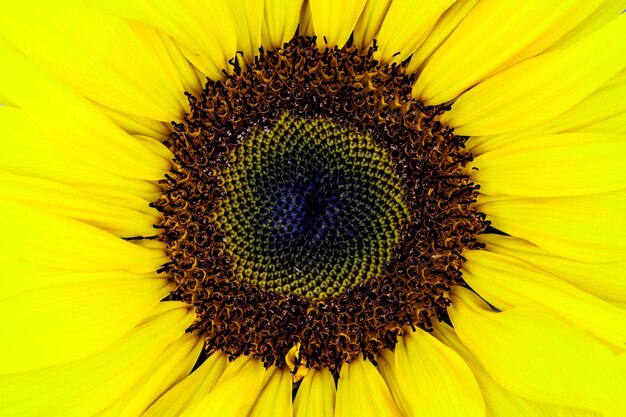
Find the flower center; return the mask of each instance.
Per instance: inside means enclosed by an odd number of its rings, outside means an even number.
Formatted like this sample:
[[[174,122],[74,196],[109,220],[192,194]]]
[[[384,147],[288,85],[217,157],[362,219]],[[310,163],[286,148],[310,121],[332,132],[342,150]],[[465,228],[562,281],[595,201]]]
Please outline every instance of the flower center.
[[[233,356],[250,355],[262,359],[266,366],[283,364],[295,345],[307,367],[325,367],[337,375],[342,364],[361,354],[375,362],[375,353],[384,348],[393,349],[404,326],[431,328],[431,320],[446,320],[450,285],[464,285],[461,274],[462,250],[480,248],[476,236],[488,227],[484,216],[473,208],[478,189],[463,171],[472,156],[463,149],[464,140],[438,121],[446,106],[427,107],[411,97],[414,76],[405,74],[403,65],[382,65],[373,58],[373,49],[360,50],[351,45],[319,51],[313,38],[297,37],[282,48],[263,52],[243,69],[234,59],[232,74],[221,81],[208,80],[201,97],[188,94],[191,110],[182,123],[176,123],[167,145],[174,154],[174,169],[163,181],[164,195],[152,205],[163,213],[161,240],[166,244],[172,261],[162,267],[177,287],[169,297],[195,305],[197,320],[189,330],[203,333],[207,355],[218,348]]]
[[[225,245],[235,278],[255,284],[258,288],[279,293],[285,296],[295,295],[312,299],[335,295],[357,284],[380,275],[399,239],[400,224],[408,220],[408,211],[404,204],[400,180],[395,174],[390,157],[365,134],[357,134],[347,127],[340,127],[323,118],[297,118],[285,112],[269,129],[253,128],[243,142],[230,152],[229,164],[222,174],[225,193],[216,222],[226,237]]]

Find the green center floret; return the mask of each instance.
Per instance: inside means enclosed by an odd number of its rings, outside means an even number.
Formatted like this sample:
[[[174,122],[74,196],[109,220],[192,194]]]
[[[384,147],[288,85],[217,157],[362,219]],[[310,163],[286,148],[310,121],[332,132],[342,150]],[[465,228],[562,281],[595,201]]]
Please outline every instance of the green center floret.
[[[380,275],[385,264],[391,259],[392,250],[399,240],[401,224],[410,217],[404,204],[400,180],[395,173],[390,157],[365,134],[358,134],[345,127],[340,127],[322,118],[300,118],[284,113],[270,129],[255,129],[230,155],[231,166],[223,172],[225,195],[217,222],[224,232],[226,243],[236,277],[253,283],[260,288],[286,295],[293,294],[311,299],[335,295],[359,283]]]

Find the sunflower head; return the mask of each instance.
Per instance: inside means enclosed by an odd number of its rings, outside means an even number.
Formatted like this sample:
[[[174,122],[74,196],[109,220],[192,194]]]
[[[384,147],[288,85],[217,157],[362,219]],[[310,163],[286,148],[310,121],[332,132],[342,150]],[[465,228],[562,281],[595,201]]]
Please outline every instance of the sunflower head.
[[[7,342],[0,344],[0,415],[13,417],[66,416],[381,417],[537,417],[541,416],[616,417],[626,416],[626,175],[626,17],[624,0],[343,0],[54,0],[3,2],[0,22],[0,329]]]
[[[153,205],[164,214],[162,239],[167,245],[173,262],[162,269],[177,283],[172,297],[195,305],[198,319],[191,329],[204,333],[208,353],[220,348],[234,357],[245,353],[262,359],[266,365],[281,365],[295,344],[308,366],[339,371],[342,364],[362,354],[373,361],[381,348],[393,349],[404,326],[431,329],[431,320],[446,320],[450,286],[461,283],[462,250],[482,247],[475,237],[488,226],[484,216],[473,208],[478,190],[463,169],[473,156],[462,148],[466,138],[456,136],[438,120],[448,107],[428,107],[412,98],[414,76],[406,74],[405,65],[383,64],[374,59],[375,47],[362,50],[350,43],[343,47],[317,49],[315,38],[297,36],[279,49],[264,51],[243,68],[233,59],[232,74],[222,81],[208,81],[200,98],[189,94],[190,111],[182,123],[176,123],[168,145],[175,156],[175,168],[164,182],[165,194]]]

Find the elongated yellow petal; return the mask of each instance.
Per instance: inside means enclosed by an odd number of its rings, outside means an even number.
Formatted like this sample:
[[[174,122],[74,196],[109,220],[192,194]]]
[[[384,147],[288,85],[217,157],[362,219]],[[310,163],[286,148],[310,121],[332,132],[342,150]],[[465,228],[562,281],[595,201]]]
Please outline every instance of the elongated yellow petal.
[[[173,159],[174,155],[159,139],[158,137],[149,136],[139,134],[135,134],[131,136],[139,141],[139,142],[156,155],[160,156],[169,161]]]
[[[452,4],[455,0],[440,0],[424,2],[417,2],[410,0],[394,0],[391,5],[385,17],[382,25],[376,37],[379,47],[375,54],[376,58],[385,62],[400,62],[406,60],[424,40],[439,18],[448,7]]]
[[[228,366],[215,388],[182,414],[181,417],[214,417],[237,417],[248,414],[260,391],[265,371],[262,363],[256,359],[241,356]]]
[[[383,379],[371,362],[366,362],[360,357],[342,366],[338,383],[335,407],[335,417],[385,417],[389,416],[400,417],[401,413],[394,401]]]
[[[292,376],[289,369],[272,367],[265,371],[265,377],[266,381],[257,398],[249,415],[251,417],[263,417],[271,415],[277,417],[293,417],[292,406]]]
[[[420,71],[427,60],[474,7],[478,2],[478,0],[456,0],[446,11],[437,22],[424,41],[413,54],[410,59],[410,63],[407,67],[407,72],[411,73]]]
[[[551,46],[547,49],[548,51],[570,46],[591,33],[597,30],[619,16],[626,8],[626,1],[622,0],[604,0],[598,8],[578,25],[567,33]]]
[[[472,179],[481,185],[481,193],[492,195],[505,195],[553,197],[602,193],[626,189],[626,177],[623,173],[623,162],[626,158],[626,139],[619,135],[607,135],[570,133],[526,138],[518,140],[493,152],[488,152],[476,157],[473,164],[479,170],[472,172]]]
[[[615,120],[626,113],[626,71],[623,70],[604,84],[601,88],[561,115],[549,120],[530,129],[503,134],[486,136],[472,136],[467,143],[467,147],[475,156],[495,150],[499,150],[526,138],[535,137],[561,132],[585,132],[603,134],[620,134],[626,132],[619,129],[615,130],[611,128],[611,124],[615,124]]]
[[[0,375],[0,414],[15,417],[28,416],[57,415],[82,417],[95,414],[111,406],[138,383],[151,368],[165,347],[184,335],[185,329],[195,320],[195,315],[187,304],[176,302],[169,306],[160,306],[155,309],[156,314],[149,317],[131,331],[127,336],[102,353],[74,362],[21,373]]]
[[[463,135],[488,135],[509,132],[529,128],[545,122],[565,112],[596,90],[612,77],[626,67],[626,16],[622,16],[570,47],[562,49],[527,60],[495,75],[461,96],[447,113],[442,117],[442,121],[454,127],[456,133]]]
[[[480,241],[487,244],[487,250],[499,254],[510,256],[522,260],[547,273],[555,276],[595,296],[611,302],[626,303],[626,262],[604,263],[595,263],[579,262],[569,259],[556,256],[524,240],[505,236],[486,234],[480,236]]]
[[[42,151],[41,149],[18,145],[4,148],[0,156],[0,163],[4,171],[19,175],[57,181],[61,183],[73,185],[79,190],[88,191],[92,197],[107,200],[113,193],[134,200],[153,201],[162,194],[157,184],[139,180],[126,178],[96,169],[77,160],[63,152],[51,150]]]
[[[226,3],[231,9],[235,30],[236,28],[237,50],[242,52],[244,56],[250,61],[253,57],[258,54],[258,50],[261,46],[261,39],[262,23],[264,16],[264,0],[232,0]]]
[[[580,131],[585,132],[616,134],[622,135],[626,134],[626,111],[622,111],[622,112],[610,117],[588,125],[580,128]]]
[[[265,1],[265,7],[261,37],[264,48],[269,49],[276,48],[289,41],[294,35],[298,26],[301,8],[304,0],[278,0],[276,1]]]
[[[198,78],[192,66],[183,55],[175,41],[169,36],[150,26],[132,21],[125,21],[146,50],[153,56],[163,75],[174,92],[179,106],[178,113],[172,115],[175,120],[180,120],[182,116],[181,111],[189,112],[189,103],[187,97],[179,92],[186,91],[198,94],[203,83]],[[126,112],[116,107],[107,107],[135,120],[153,125],[159,122],[167,127],[169,133],[171,119],[160,121],[153,116],[142,117],[134,112]]]
[[[237,50],[237,36],[238,30],[235,26],[235,20],[228,2],[224,0],[215,0],[210,2],[194,0],[182,2],[175,0],[164,0],[157,2],[138,0],[91,0],[94,4],[115,15],[151,26],[167,34],[177,41],[183,53],[204,75],[216,80],[223,77],[222,70],[228,68],[228,60],[234,57]],[[205,19],[210,16],[210,24],[206,24]]]
[[[309,3],[312,15],[312,20],[318,45],[323,48],[336,46],[343,47],[349,38],[357,22],[359,17],[365,6],[366,0],[349,0],[338,2],[331,0],[309,0]]]
[[[595,339],[573,326],[568,325],[548,310],[535,305],[528,304],[505,312],[497,313],[488,308],[484,302],[467,289],[456,287],[448,311],[457,334],[463,343],[476,358],[494,381],[503,387],[523,397],[540,402],[551,402],[565,406],[585,408],[601,411],[607,408],[607,403],[621,402],[625,374],[617,356]]]
[[[0,241],[0,248],[3,254],[35,263],[63,269],[89,271],[114,271],[120,269],[136,272],[154,272],[167,261],[166,254],[161,250],[147,249],[123,240],[102,230],[71,219],[50,215],[26,206],[0,199],[0,227],[3,231],[4,238]]]
[[[6,5],[0,18],[0,32],[23,53],[47,70],[78,90],[83,95],[98,103],[133,114],[169,122],[183,113],[179,100],[184,97],[180,83],[172,83],[161,64],[140,41],[126,22],[118,18],[95,11],[83,3],[64,1],[53,3],[34,0],[29,2],[16,2]],[[22,36],[27,31],[30,36]]]
[[[170,129],[166,124],[162,122],[134,116],[103,106],[99,106],[99,110],[118,126],[131,135],[139,134],[149,136],[162,142],[170,135]],[[196,85],[200,85],[199,80]]]
[[[71,150],[74,157],[101,170],[133,178],[159,180],[169,169],[170,163],[151,152],[115,125],[85,99],[50,77],[17,52],[0,44],[0,57],[4,63],[0,70],[0,90],[9,97],[32,119],[51,142],[58,148]]]
[[[336,392],[335,383],[334,379],[331,373],[326,369],[315,370],[311,369],[304,378],[298,390],[293,404],[295,417],[333,417]]]
[[[117,235],[130,237],[139,235],[148,236],[154,235],[156,231],[152,226],[159,223],[159,217],[156,210],[151,214],[147,214],[145,208],[148,207],[148,202],[144,202],[143,212],[98,201],[91,198],[88,194],[76,189],[56,182],[8,174],[0,172],[0,198],[35,207],[43,211],[64,217],[74,218]]]
[[[298,30],[298,34],[302,36],[315,36],[315,31],[313,26],[313,22],[311,9],[310,4],[310,0],[303,0],[302,7],[300,13]]]
[[[196,403],[207,394],[213,390],[218,380],[222,375],[227,366],[227,356],[219,350],[210,356],[200,367],[169,390],[152,405],[146,412],[141,415],[144,417],[158,417],[172,415],[179,415],[190,406]]]
[[[525,239],[553,254],[575,260],[597,263],[626,261],[626,215],[623,209],[626,203],[626,192],[621,191],[607,194],[554,198],[523,198],[485,197],[479,198],[479,210],[488,215],[494,227],[516,237]]]
[[[511,0],[487,0],[478,3],[437,50],[426,65],[415,86],[414,95],[429,104],[438,104],[452,100],[477,83],[517,62],[535,55],[548,47],[595,10],[601,1],[580,0],[564,2],[556,0],[534,0],[521,3]]]
[[[487,414],[489,416],[530,417],[548,417],[539,412],[533,402],[525,399],[506,390],[497,384],[490,378],[477,360],[467,349],[458,338],[453,329],[445,323],[438,323],[434,325],[433,334],[436,338],[452,349],[460,356],[471,369],[481,387],[481,393],[485,402]]]
[[[140,383],[135,386],[111,407],[97,417],[132,417],[142,415],[151,404],[177,382],[184,378],[191,370],[197,360],[203,345],[203,341],[197,333],[193,334],[187,333],[178,340],[166,347],[147,372],[142,378]]]
[[[377,361],[377,368],[390,391],[392,395],[393,399],[403,415],[407,417],[411,415],[412,406],[409,400],[412,399],[405,396],[405,391],[402,387],[398,375],[395,356],[394,352],[387,349],[378,352],[376,359]]]
[[[550,120],[541,126],[545,131],[552,132],[575,131],[602,133],[611,133],[613,132],[596,129],[593,125],[607,119],[626,113],[626,71],[623,71],[607,82],[604,86],[587,97],[581,102],[555,119]]]
[[[436,323],[434,326],[433,335],[460,355],[473,372],[480,386],[487,410],[487,416],[526,417],[601,417],[601,415],[595,412],[578,408],[565,407],[547,403],[528,400],[505,389],[490,378],[488,374],[476,359],[460,341],[451,327],[443,323]]]
[[[148,311],[171,291],[168,280],[164,278],[103,281],[70,284],[33,290],[0,301],[0,325],[3,335],[12,342],[0,344],[0,373],[18,372],[61,363],[87,356],[101,350],[114,342],[125,334],[145,317]],[[32,336],[35,327],[39,338],[45,341],[46,348],[42,349],[40,344],[33,343]],[[9,279],[22,279],[18,275]]]
[[[360,47],[365,48],[369,47],[377,35],[385,19],[388,10],[393,0],[368,0],[359,18],[353,31],[353,40],[354,44]]]
[[[10,257],[1,257],[0,261],[2,265],[4,276],[9,277],[19,277],[19,279],[4,279],[0,280],[0,299],[13,297],[19,295],[24,292],[49,287],[55,287],[70,284],[104,281],[148,279],[161,279],[165,276],[155,273],[139,274],[121,270],[111,271],[74,271],[56,268],[51,268],[47,266],[34,264]]]
[[[626,349],[626,312],[619,309],[551,275],[536,269],[530,265],[507,256],[481,250],[479,251],[468,251],[463,255],[468,259],[464,264],[464,280],[482,297],[500,310],[507,310],[517,306],[532,303],[546,307],[585,330],[619,349]]]
[[[395,367],[399,385],[403,392],[409,408],[409,415],[439,415],[447,417],[484,416],[485,412],[484,404],[479,388],[473,375],[462,359],[452,350],[427,333],[419,329],[414,332],[408,332],[398,340],[395,352]]]
[[[121,176],[90,166],[74,158],[71,154],[71,148],[66,152],[57,148],[43,136],[31,119],[19,108],[0,106],[0,145],[3,149],[0,153],[0,165],[3,171],[26,176],[52,180],[81,187],[89,186],[91,195],[98,195],[109,193],[114,189],[125,191],[117,194],[115,198],[119,205],[120,199],[128,200],[132,192],[131,200],[141,200],[141,197],[152,196],[148,201],[154,200],[161,193],[158,185],[153,183]],[[127,198],[121,198],[122,194],[126,194]]]

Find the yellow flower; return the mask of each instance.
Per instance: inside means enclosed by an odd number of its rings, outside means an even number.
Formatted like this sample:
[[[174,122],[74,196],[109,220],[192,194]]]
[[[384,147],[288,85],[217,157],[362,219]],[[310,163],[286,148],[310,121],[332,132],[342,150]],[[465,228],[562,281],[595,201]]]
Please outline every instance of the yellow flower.
[[[0,415],[5,416],[431,416],[459,417],[626,416],[626,23],[625,0],[348,0],[26,1],[4,4],[0,19],[0,178],[1,282]]]

